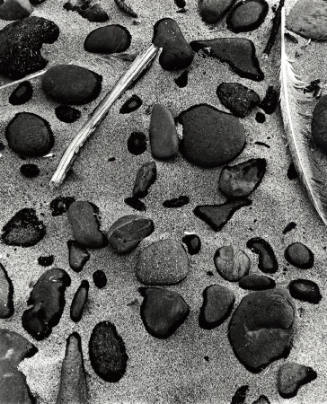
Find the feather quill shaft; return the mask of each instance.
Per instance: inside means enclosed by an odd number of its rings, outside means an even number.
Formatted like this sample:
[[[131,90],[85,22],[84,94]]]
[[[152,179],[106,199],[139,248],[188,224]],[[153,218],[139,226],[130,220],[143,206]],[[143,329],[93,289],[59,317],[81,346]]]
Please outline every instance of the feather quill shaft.
[[[303,92],[306,85],[301,78],[295,71],[293,66],[287,55],[286,49],[285,38],[286,25],[285,20],[285,8],[283,7],[281,18],[281,57],[280,80],[281,87],[280,96],[281,112],[288,144],[294,164],[301,180],[316,210],[323,222],[327,225],[327,184],[326,180],[327,176],[322,167],[322,161],[319,155],[319,151],[314,151],[311,142],[311,121],[312,115],[307,113],[313,98]]]

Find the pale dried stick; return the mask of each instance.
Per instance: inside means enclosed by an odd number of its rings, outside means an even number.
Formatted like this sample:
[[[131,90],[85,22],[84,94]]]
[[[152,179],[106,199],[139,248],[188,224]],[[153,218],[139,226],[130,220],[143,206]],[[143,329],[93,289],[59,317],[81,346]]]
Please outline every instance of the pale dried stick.
[[[127,71],[119,80],[114,87],[102,100],[92,113],[90,118],[82,127],[64,153],[55,172],[50,181],[50,185],[57,187],[62,184],[80,149],[96,130],[107,115],[111,107],[117,99],[121,96],[149,65],[156,56],[159,50],[156,46],[151,45],[147,50],[136,58]]]
[[[0,86],[0,90],[10,87],[14,86],[23,82],[29,80],[36,78],[45,74],[48,69],[46,68],[39,71],[26,76],[20,79],[4,84]]]

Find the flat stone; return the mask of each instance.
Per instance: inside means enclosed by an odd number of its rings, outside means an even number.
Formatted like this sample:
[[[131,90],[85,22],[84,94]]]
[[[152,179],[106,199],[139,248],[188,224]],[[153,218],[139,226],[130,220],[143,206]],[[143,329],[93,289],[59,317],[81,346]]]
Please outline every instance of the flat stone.
[[[291,281],[288,286],[291,296],[296,299],[301,301],[308,302],[314,304],[318,304],[322,298],[319,287],[315,282],[307,279],[297,279]]]
[[[89,52],[96,53],[108,54],[124,52],[129,48],[131,43],[132,37],[130,33],[127,28],[117,24],[113,25],[109,25],[102,27],[96,29],[90,32],[86,38],[84,44],[84,49]]]
[[[258,267],[262,272],[267,273],[275,273],[278,269],[278,263],[274,252],[270,244],[265,240],[259,237],[249,239],[246,245],[249,249],[255,253],[259,255],[259,260]]]
[[[236,282],[248,274],[250,269],[251,263],[249,258],[243,250],[237,249],[230,245],[218,248],[214,256],[214,260],[215,266],[219,274],[226,280],[232,282]]]
[[[81,272],[85,265],[88,261],[90,259],[90,255],[88,251],[84,247],[80,246],[77,242],[73,240],[69,240],[67,243],[69,254],[69,264],[71,268],[72,269],[76,272]]]
[[[211,24],[215,24],[221,20],[231,8],[235,2],[235,0],[198,0],[198,9],[201,16],[204,22]]]
[[[166,208],[177,208],[182,207],[188,204],[190,201],[189,197],[185,195],[181,195],[181,196],[175,198],[169,199],[164,201],[162,205]]]
[[[290,398],[295,397],[300,387],[316,379],[318,374],[310,367],[293,362],[287,362],[280,366],[277,376],[277,385],[278,391],[281,397],[286,398]]]
[[[195,234],[188,234],[184,236],[183,235],[182,242],[186,245],[187,249],[187,250],[190,255],[194,255],[199,253],[201,249],[201,240],[199,236]]]
[[[271,289],[275,287],[276,286],[276,282],[272,278],[262,275],[254,274],[250,274],[245,276],[239,281],[239,285],[242,289],[249,290],[258,291],[262,290]]]
[[[151,161],[145,163],[138,169],[135,180],[132,195],[133,193],[133,197],[140,198],[145,197],[148,193],[150,186],[156,181],[157,177],[157,169],[155,161]]]
[[[33,88],[30,82],[28,81],[24,81],[17,86],[10,96],[9,99],[10,104],[15,105],[21,105],[27,102],[32,98],[33,92]]]
[[[242,32],[246,32],[254,30],[258,28],[262,24],[266,17],[269,9],[268,3],[264,0],[246,0],[236,4],[231,11],[228,16],[226,21],[227,23],[227,27],[232,31],[236,33]]]
[[[139,281],[147,285],[169,285],[178,283],[185,279],[189,272],[189,258],[182,244],[173,239],[163,239],[155,242],[140,250],[137,261],[135,271],[137,277]]]
[[[4,266],[0,262],[0,318],[3,319],[8,318],[12,316],[14,312],[13,297],[13,293],[14,291],[12,282]]]
[[[327,95],[320,98],[313,111],[311,126],[311,131],[312,137],[314,142],[323,153],[327,155]]]
[[[71,319],[75,322],[79,322],[81,320],[86,303],[87,304],[89,288],[89,283],[87,280],[83,280],[80,285],[75,294],[72,301],[70,309],[70,315]]]
[[[289,245],[286,249],[284,255],[286,260],[291,264],[301,269],[305,269],[312,268],[314,263],[314,256],[311,250],[304,244],[299,242],[296,242]]]
[[[55,108],[55,113],[57,118],[61,121],[65,123],[72,123],[76,121],[81,117],[81,113],[78,109],[71,107],[67,105],[60,105]]]

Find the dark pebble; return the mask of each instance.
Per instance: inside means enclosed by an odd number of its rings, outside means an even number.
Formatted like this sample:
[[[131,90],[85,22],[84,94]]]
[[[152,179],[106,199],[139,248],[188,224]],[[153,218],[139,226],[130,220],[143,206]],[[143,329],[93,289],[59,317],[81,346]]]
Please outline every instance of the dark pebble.
[[[270,402],[266,395],[261,395],[251,404],[270,404]]]
[[[112,162],[116,160],[116,158],[114,157],[110,157],[109,159],[108,157],[108,162]]]
[[[57,268],[53,269],[50,269],[43,273],[34,286],[27,302],[27,304],[31,307],[24,311],[22,318],[22,324],[25,330],[37,340],[43,340],[51,334],[52,330],[59,322],[65,306],[65,289],[70,285],[71,281],[69,276],[64,270]]]
[[[54,137],[49,122],[36,114],[25,112],[20,113],[17,113],[7,126],[5,135],[8,142],[8,146],[16,153],[22,157],[39,157],[45,155],[50,152],[54,144]]]
[[[266,17],[269,9],[268,3],[264,0],[246,0],[236,4],[231,11],[228,16],[226,21],[228,29],[236,33],[242,32],[246,32],[254,30],[258,28],[262,24]]]
[[[128,355],[127,355],[124,341],[118,333],[114,324],[108,321],[104,321],[97,324],[94,328],[91,335],[89,343],[89,356],[92,367],[96,374],[104,380],[110,382],[118,382],[124,375],[127,367]]]
[[[256,291],[270,289],[274,288],[276,286],[276,282],[271,278],[263,275],[251,274],[250,274],[243,277],[242,278],[239,282],[239,286],[243,289]]]
[[[296,226],[297,226],[295,222],[291,222],[289,223],[285,226],[285,227],[283,231],[283,234],[286,234],[292,230],[296,228]]]
[[[55,108],[55,113],[57,118],[61,121],[67,123],[72,123],[78,120],[81,116],[81,112],[78,110],[74,108],[67,105],[60,105]]]
[[[174,198],[163,202],[163,206],[167,208],[178,208],[184,206],[190,202],[188,196],[184,196],[185,195],[181,196],[177,197],[179,198]]]
[[[316,283],[310,280],[304,279],[297,279],[291,281],[288,286],[291,296],[296,299],[301,301],[308,302],[314,304],[318,304],[322,298],[319,287]]]
[[[317,377],[317,373],[313,368],[293,362],[288,362],[281,365],[278,371],[277,378],[277,388],[279,393],[281,397],[288,399],[296,396],[298,391],[300,387],[316,379]]]
[[[76,272],[81,272],[85,265],[87,263],[90,258],[90,254],[89,253],[84,247],[80,246],[77,242],[73,240],[69,240],[67,243],[69,255],[69,264],[71,268],[72,269]]]
[[[258,112],[257,111],[256,116],[255,118],[257,122],[261,124],[265,122],[266,120],[266,118],[264,114],[260,112]]]
[[[245,404],[246,400],[247,392],[248,394],[249,386],[247,385],[243,385],[237,389],[233,397],[232,398],[231,404]]]
[[[54,262],[54,255],[50,255],[48,256],[42,256],[38,257],[38,264],[41,266],[46,267],[51,266]]]
[[[291,264],[301,269],[305,269],[312,268],[314,263],[314,255],[310,249],[302,243],[296,242],[289,245],[286,249],[284,255],[286,260]]]
[[[14,312],[13,293],[14,293],[13,284],[4,266],[0,262],[0,319],[4,319],[8,318],[12,316]]]
[[[4,143],[0,141],[0,151],[2,151],[6,148],[5,147]]]
[[[201,16],[204,22],[211,24],[215,24],[221,20],[231,8],[235,2],[235,0],[198,0],[198,9]]]
[[[127,28],[117,24],[118,25],[109,25],[102,27],[96,29],[90,32],[86,38],[84,44],[84,49],[89,52],[94,53],[110,54],[115,53],[125,52],[130,46],[132,38],[130,33]]]
[[[96,287],[100,289],[104,288],[107,284],[107,278],[105,274],[102,270],[98,270],[93,273],[93,280]]]
[[[124,201],[126,204],[136,210],[141,211],[146,211],[146,205],[139,199],[135,197],[127,197],[129,198],[125,198]]]
[[[275,90],[273,86],[269,86],[266,92],[266,94],[260,105],[259,105],[261,109],[263,109],[265,113],[270,115],[271,114],[275,111],[279,103],[279,95],[278,91]]]
[[[183,88],[187,86],[188,82],[188,72],[186,69],[182,74],[175,79],[174,80],[176,84],[179,88]]]
[[[311,129],[312,137],[314,142],[319,148],[323,153],[327,154],[327,138],[326,134],[327,126],[327,95],[321,97],[314,109],[312,117]]]
[[[35,164],[24,164],[20,167],[20,171],[23,176],[27,178],[33,178],[37,177],[40,173],[40,171],[39,167]]]
[[[271,246],[268,242],[263,239],[259,237],[249,239],[247,243],[247,247],[254,253],[259,255],[259,260],[258,267],[262,272],[267,273],[275,273],[278,269],[278,263],[274,252]]]
[[[145,152],[147,147],[146,142],[146,135],[142,132],[132,132],[128,139],[127,144],[128,150],[131,154],[135,155],[139,155]]]
[[[79,15],[91,22],[105,22],[109,20],[109,16],[107,12],[102,8],[100,4],[94,4],[85,8],[83,7],[78,7],[76,11],[77,11]]]
[[[185,235],[182,239],[182,242],[186,245],[188,252],[190,255],[194,255],[199,253],[201,249],[201,239],[195,234],[187,234],[189,235]]]
[[[46,228],[43,222],[37,218],[35,210],[31,208],[24,208],[16,213],[8,222],[3,228],[1,237],[3,242],[7,245],[15,246],[28,247],[33,246],[43,239],[46,233]]]
[[[134,197],[138,198],[142,198],[146,196],[151,186],[156,180],[157,176],[157,172],[156,163],[153,161],[147,162],[143,164],[137,172],[132,193]]]
[[[214,263],[217,270],[220,275],[226,280],[233,282],[239,281],[240,279],[248,274],[251,266],[250,260],[246,253],[243,250],[237,249],[230,245],[226,245],[221,247],[216,250],[214,257]]]
[[[255,141],[255,144],[268,148],[270,148],[270,147],[267,143],[259,141]]]
[[[177,7],[180,8],[185,8],[186,4],[186,1],[184,0],[174,0]]]
[[[70,309],[70,317],[74,322],[78,322],[81,320],[86,303],[87,304],[89,288],[89,283],[87,280],[83,280],[80,285],[75,294],[72,301]]]
[[[51,201],[50,205],[50,209],[52,213],[52,216],[57,216],[61,215],[66,212],[71,204],[75,201],[75,197],[67,197],[59,196]]]
[[[13,0],[5,0],[1,2],[0,7],[0,19],[8,21],[16,20],[28,17],[31,13],[33,9],[29,1],[23,2],[25,1]]]
[[[291,162],[288,169],[287,174],[288,179],[293,180],[298,178],[298,174],[296,170],[295,166],[293,162]]]
[[[142,102],[141,98],[134,94],[134,95],[125,102],[120,109],[120,113],[123,114],[127,114],[132,112],[135,111],[140,108],[143,102]]]
[[[29,81],[25,81],[18,85],[18,86],[12,93],[9,98],[9,100],[10,104],[15,105],[21,105],[27,102],[32,98],[33,92],[33,88],[30,82]]]

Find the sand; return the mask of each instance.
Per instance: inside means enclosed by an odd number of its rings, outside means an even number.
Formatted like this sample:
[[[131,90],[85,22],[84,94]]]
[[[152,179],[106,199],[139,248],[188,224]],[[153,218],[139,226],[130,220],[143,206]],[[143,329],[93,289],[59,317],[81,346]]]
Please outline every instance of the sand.
[[[47,100],[40,90],[40,80],[34,80],[34,95],[32,101],[23,106],[13,107],[8,103],[9,89],[1,92],[0,138],[4,143],[4,127],[18,111],[34,112],[49,120],[55,135],[54,157],[37,159],[42,174],[36,180],[27,180],[18,173],[22,161],[6,147],[0,159],[2,178],[0,200],[2,226],[18,210],[25,207],[34,207],[47,226],[47,235],[37,246],[24,249],[1,245],[0,259],[14,282],[15,315],[10,319],[1,321],[1,326],[18,332],[32,340],[22,327],[21,319],[32,285],[45,270],[36,263],[40,255],[55,254],[55,264],[69,272],[73,282],[66,292],[66,306],[60,322],[47,340],[35,343],[39,350],[38,354],[22,363],[21,368],[26,375],[29,386],[40,404],[55,402],[59,386],[60,369],[67,337],[74,330],[81,334],[89,386],[91,403],[229,403],[237,388],[247,383],[250,387],[247,402],[251,402],[261,394],[267,395],[272,403],[283,403],[276,390],[276,372],[283,360],[277,361],[258,375],[251,374],[236,359],[227,338],[227,322],[213,330],[202,330],[197,326],[203,288],[214,283],[228,286],[235,292],[237,304],[245,293],[238,285],[226,282],[215,272],[213,257],[216,249],[228,243],[244,248],[248,239],[257,235],[267,239],[274,249],[281,267],[274,277],[279,286],[286,287],[291,279],[302,277],[316,281],[325,297],[327,287],[325,270],[327,238],[326,229],[313,209],[302,187],[297,180],[290,181],[286,174],[291,159],[285,142],[279,110],[268,118],[265,124],[256,123],[253,114],[243,120],[247,133],[247,146],[235,162],[255,157],[267,158],[267,172],[262,183],[252,196],[253,206],[239,211],[221,231],[216,233],[193,215],[192,210],[197,204],[218,203],[223,200],[216,190],[220,169],[205,170],[193,167],[180,157],[172,163],[157,162],[158,179],[145,200],[147,207],[146,215],[154,220],[156,229],[147,242],[169,235],[181,239],[185,231],[198,233],[202,241],[202,251],[191,258],[191,271],[187,279],[172,289],[181,293],[191,308],[190,316],[171,338],[164,340],[155,339],[146,332],[141,320],[138,305],[127,306],[133,299],[142,300],[137,291],[139,284],[134,275],[135,252],[123,257],[116,256],[107,248],[91,252],[91,259],[79,275],[69,269],[66,241],[72,237],[66,215],[52,218],[48,203],[55,197],[61,195],[92,201],[101,209],[103,229],[108,229],[115,219],[134,211],[122,202],[131,192],[136,171],[142,163],[151,160],[150,150],[139,156],[132,156],[127,150],[127,138],[132,131],[143,131],[148,134],[149,118],[147,108],[156,102],[164,103],[175,115],[197,103],[208,103],[223,109],[215,93],[217,85],[224,81],[241,82],[255,90],[263,97],[268,85],[278,85],[279,41],[266,61],[262,55],[269,33],[272,10],[259,30],[244,35],[255,42],[262,69],[265,73],[266,80],[259,83],[240,78],[230,70],[226,64],[196,55],[190,71],[188,87],[179,89],[173,80],[178,74],[163,71],[157,61],[140,82],[117,102],[107,118],[75,163],[73,174],[60,189],[53,191],[47,185],[63,151],[96,104],[97,100],[82,108],[82,119],[71,125],[57,121],[54,112],[55,104]],[[104,24],[90,23],[77,14],[62,9],[63,1],[48,0],[32,14],[50,18],[59,25],[61,32],[59,39],[54,45],[44,47],[44,53],[51,63],[72,62],[86,66],[103,75],[103,94],[110,89],[129,64],[112,58],[106,59],[83,51],[83,40],[91,30]],[[296,302],[296,307],[302,310],[289,359],[312,367],[318,372],[318,378],[300,390],[296,398],[290,399],[288,403],[327,403],[326,362],[327,301],[324,297],[318,306]],[[187,40],[235,35],[225,29],[225,21],[214,27],[206,27],[197,14],[196,0],[187,0],[187,14],[178,14],[173,1],[137,0],[130,2],[140,15],[140,25],[133,25],[132,20],[118,12],[113,1],[103,0],[102,4],[111,16],[111,22],[127,26],[134,38],[129,52],[138,52],[150,45],[153,24],[160,18],[171,17],[178,21]],[[125,342],[129,359],[126,375],[117,383],[106,383],[95,375],[88,359],[88,342],[93,326],[103,320],[113,321]],[[326,44],[311,43],[296,61],[311,79],[325,78]],[[315,253],[314,269],[302,271],[287,265],[283,256],[284,248],[293,241],[302,241]],[[90,281],[89,304],[81,322],[75,325],[69,318],[69,309],[72,298],[82,279]],[[119,115],[119,107],[134,93],[143,99],[143,107],[129,115]],[[163,209],[162,200],[183,194],[189,195],[192,203],[180,209]],[[108,286],[100,291],[93,285],[92,272],[103,269],[108,277]],[[297,228],[283,237],[282,230],[291,221],[297,222]],[[252,271],[258,273],[256,256],[249,252],[252,262]],[[307,41],[302,40],[292,47],[292,53]],[[271,148],[255,145],[255,141],[266,142]],[[207,276],[207,271],[214,271],[214,277]],[[1,20],[0,29],[7,24]],[[117,160],[107,162],[113,155]]]

